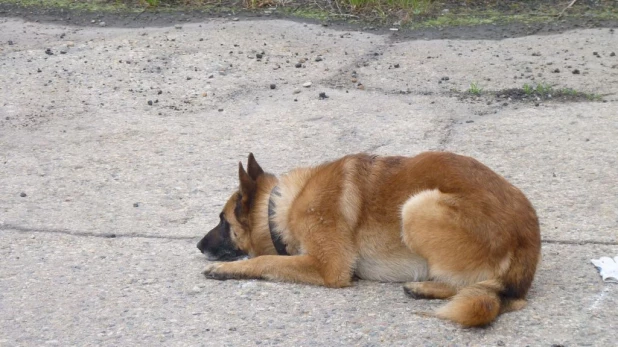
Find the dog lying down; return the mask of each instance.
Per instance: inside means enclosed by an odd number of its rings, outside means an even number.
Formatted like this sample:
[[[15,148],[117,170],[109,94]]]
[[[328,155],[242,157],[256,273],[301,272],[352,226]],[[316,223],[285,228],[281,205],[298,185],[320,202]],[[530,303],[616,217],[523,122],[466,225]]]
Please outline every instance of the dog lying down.
[[[475,159],[446,152],[426,152],[413,157],[383,157],[365,154],[351,155],[313,167],[295,169],[280,177],[265,172],[250,153],[246,170],[239,162],[239,188],[227,201],[220,215],[220,222],[196,245],[209,260],[230,262],[213,262],[203,272],[208,279],[260,279],[312,284],[336,288],[350,286],[354,276],[367,280],[405,282],[404,291],[413,298],[452,299],[435,312],[435,316],[469,326],[489,325],[500,313],[524,308],[540,255],[540,230],[535,210],[521,191]]]

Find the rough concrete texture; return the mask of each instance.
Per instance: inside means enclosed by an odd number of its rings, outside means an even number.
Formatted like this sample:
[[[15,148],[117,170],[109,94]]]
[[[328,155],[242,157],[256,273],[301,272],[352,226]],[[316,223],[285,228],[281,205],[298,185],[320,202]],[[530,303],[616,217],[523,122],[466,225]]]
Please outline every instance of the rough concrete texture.
[[[287,21],[229,21],[218,19],[172,27],[135,29],[71,27],[0,18],[0,310],[0,346],[77,345],[186,345],[411,346],[474,345],[536,346],[565,345],[614,346],[618,337],[615,315],[618,286],[603,283],[589,259],[618,254],[618,99],[618,56],[618,36],[608,29],[580,30],[558,34],[489,41],[462,40],[400,41],[388,35],[346,31]],[[487,329],[467,329],[423,315],[441,303],[405,298],[400,285],[362,281],[342,290],[257,281],[207,281],[199,273],[207,262],[194,245],[215,223],[224,198],[236,187],[236,165],[252,150],[264,168],[275,173],[361,151],[409,155],[425,150],[449,150],[477,157],[523,189],[536,207],[542,222],[543,258],[525,310],[503,315]],[[472,81],[489,92],[543,82],[603,96],[604,102],[529,102],[462,97]]]

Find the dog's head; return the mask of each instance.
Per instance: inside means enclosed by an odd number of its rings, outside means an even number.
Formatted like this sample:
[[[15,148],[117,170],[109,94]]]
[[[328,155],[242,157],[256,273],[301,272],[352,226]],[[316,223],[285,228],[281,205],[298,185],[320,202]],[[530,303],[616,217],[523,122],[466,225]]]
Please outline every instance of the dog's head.
[[[211,230],[198,242],[197,247],[209,260],[226,261],[234,260],[248,255],[253,253],[253,243],[251,237],[252,221],[251,214],[258,190],[258,179],[265,174],[251,153],[250,153],[246,172],[241,162],[239,165],[239,179],[240,183],[239,188],[227,201],[219,217],[219,224]]]

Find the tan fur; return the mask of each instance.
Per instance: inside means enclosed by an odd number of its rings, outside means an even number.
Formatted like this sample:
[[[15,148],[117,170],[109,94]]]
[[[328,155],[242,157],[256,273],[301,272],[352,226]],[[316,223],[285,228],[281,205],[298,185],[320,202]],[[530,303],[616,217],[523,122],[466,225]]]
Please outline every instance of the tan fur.
[[[481,326],[492,322],[499,313],[522,308],[525,304],[525,297],[533,279],[540,254],[540,235],[537,217],[532,205],[520,191],[494,172],[474,159],[445,152],[427,152],[414,157],[380,157],[363,154],[353,155],[315,167],[296,169],[279,178],[263,172],[253,157],[249,160],[248,173],[240,166],[240,190],[225,204],[224,215],[231,226],[233,243],[250,255],[251,259],[227,263],[213,263],[203,272],[208,276],[218,278],[257,278],[338,287],[350,286],[353,275],[366,279],[388,281],[414,281],[405,285],[406,293],[416,297],[452,300],[436,312],[436,316],[468,326]],[[278,186],[281,196],[272,196],[276,208],[273,220],[291,256],[278,256],[270,235],[268,220],[268,204],[273,186]],[[233,210],[239,203],[241,214]]]

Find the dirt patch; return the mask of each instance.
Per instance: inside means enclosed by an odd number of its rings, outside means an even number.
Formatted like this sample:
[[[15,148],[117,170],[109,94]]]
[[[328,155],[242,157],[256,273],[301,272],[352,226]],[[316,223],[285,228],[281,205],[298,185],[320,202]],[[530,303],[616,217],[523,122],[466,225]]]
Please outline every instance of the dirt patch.
[[[607,102],[602,95],[577,91],[570,88],[555,89],[551,88],[546,90],[538,91],[525,88],[510,88],[496,91],[483,91],[475,92],[470,90],[462,92],[453,92],[453,96],[457,97],[461,100],[470,100],[486,102],[488,105],[495,104],[504,104],[505,107],[510,103],[516,103],[533,104],[538,107],[540,103],[545,103],[549,102],[556,103],[585,102],[593,101],[600,102]]]

